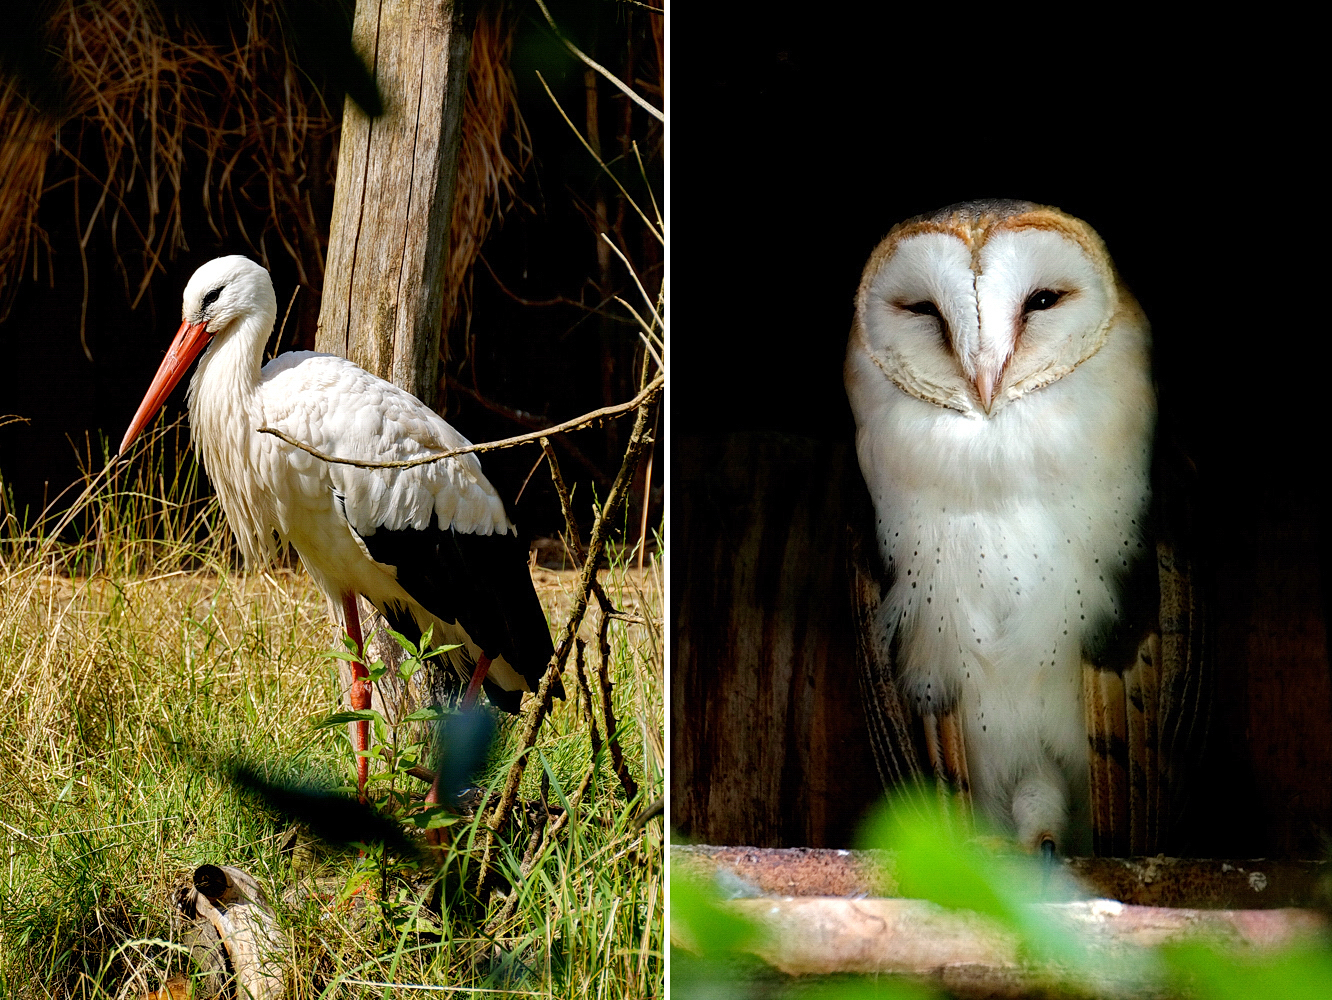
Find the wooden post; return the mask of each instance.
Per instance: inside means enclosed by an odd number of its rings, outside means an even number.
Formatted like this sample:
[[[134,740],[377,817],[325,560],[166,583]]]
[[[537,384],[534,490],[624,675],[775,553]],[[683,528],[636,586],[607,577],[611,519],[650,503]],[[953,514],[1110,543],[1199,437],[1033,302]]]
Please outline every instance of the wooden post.
[[[371,120],[349,99],[345,105],[325,279],[316,339],[316,349],[344,356],[433,405],[435,400],[444,281],[470,43],[470,29],[456,0],[357,0],[352,46],[371,68],[384,105],[384,114]]]

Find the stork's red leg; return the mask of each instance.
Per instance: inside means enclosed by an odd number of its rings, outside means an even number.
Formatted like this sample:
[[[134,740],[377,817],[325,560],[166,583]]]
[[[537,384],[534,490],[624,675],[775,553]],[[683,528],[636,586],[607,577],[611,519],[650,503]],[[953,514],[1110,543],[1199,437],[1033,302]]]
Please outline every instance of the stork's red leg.
[[[425,799],[425,805],[427,809],[433,806],[438,805],[441,799],[441,786],[440,773],[437,771]],[[446,828],[434,828],[426,831],[426,842],[433,846],[440,846],[444,844],[444,832]]]
[[[368,710],[371,705],[371,685],[368,679],[368,671],[360,660],[364,655],[357,594],[343,594],[343,607],[346,631],[355,644],[358,660],[352,662],[352,672],[353,678],[349,696],[350,705],[353,710]],[[359,795],[362,802],[366,800],[365,789],[368,777],[368,757],[361,755],[368,750],[369,724],[368,720],[360,720],[354,723],[354,747],[358,751],[357,770]]]
[[[487,674],[491,659],[483,653],[479,655],[475,669],[461,704],[462,709],[466,710],[471,708],[476,702],[481,685]]]

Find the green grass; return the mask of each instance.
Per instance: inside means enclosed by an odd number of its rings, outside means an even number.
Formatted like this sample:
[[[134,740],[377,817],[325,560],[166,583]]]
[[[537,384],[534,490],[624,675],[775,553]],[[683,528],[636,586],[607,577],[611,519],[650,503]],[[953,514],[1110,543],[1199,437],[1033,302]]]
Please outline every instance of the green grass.
[[[489,934],[503,899],[481,913],[453,893],[434,935],[394,922],[416,904],[377,900],[407,886],[407,872],[391,866],[366,878],[364,917],[310,899],[288,906],[281,894],[301,877],[318,877],[335,891],[375,863],[354,853],[283,851],[289,822],[199,760],[241,760],[272,775],[345,782],[353,766],[344,727],[316,730],[315,723],[340,707],[336,662],[325,655],[338,641],[323,600],[296,564],[242,574],[232,541],[214,501],[193,500],[198,476],[189,462],[178,471],[149,456],[110,479],[89,474],[77,517],[65,525],[5,513],[0,550],[0,823],[0,988],[6,996],[140,997],[183,967],[171,897],[200,863],[230,864],[248,871],[265,886],[290,940],[284,971],[289,997],[426,995],[381,984],[425,984],[498,991],[500,996],[657,997],[662,993],[664,887],[660,820],[636,831],[631,820],[663,787],[663,701],[660,570],[653,560],[642,575],[618,564],[601,575],[615,604],[644,616],[650,625],[611,622],[611,669],[621,742],[641,794],[630,803],[613,774],[606,748],[593,763],[584,713],[570,669],[564,680],[571,697],[547,719],[524,777],[522,798],[538,799],[544,774],[552,803],[567,797],[592,769],[593,778],[567,825],[524,878],[519,869],[530,829],[521,821],[502,839],[497,864],[518,895],[511,922]],[[504,717],[479,784],[499,788],[517,749],[521,720]],[[542,598],[554,626],[562,625],[574,578],[571,574],[543,574]],[[450,866],[476,866],[476,823],[455,828]],[[596,658],[595,610],[584,624],[590,665]]]

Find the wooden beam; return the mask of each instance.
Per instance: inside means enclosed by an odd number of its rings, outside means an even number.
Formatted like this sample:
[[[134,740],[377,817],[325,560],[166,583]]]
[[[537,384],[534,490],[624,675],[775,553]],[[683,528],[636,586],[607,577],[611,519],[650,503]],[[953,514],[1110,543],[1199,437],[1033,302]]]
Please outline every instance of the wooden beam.
[[[1327,910],[1332,904],[1332,862],[1267,859],[1186,859],[1157,856],[1141,858],[1065,858],[1059,868],[1069,878],[1052,883],[1060,894],[1071,892],[1073,897],[1106,897],[1135,906],[1243,910],[1301,907]],[[671,851],[672,871],[723,885],[732,893],[767,894],[796,897],[821,896],[898,896],[895,858],[889,852],[800,848],[782,849],[673,844]]]
[[[462,15],[460,2],[415,0],[357,0],[352,46],[371,68],[384,105],[384,114],[371,120],[350,99],[345,103],[325,281],[316,337],[316,349],[344,356],[433,405],[435,400],[444,281],[470,43],[470,27]]]
[[[958,998],[1102,996],[1174,997],[1180,994],[1161,978],[1154,948],[1202,943],[1236,956],[1257,956],[1296,946],[1314,947],[1328,930],[1328,917],[1317,911],[1296,908],[1258,911],[1181,909],[1135,906],[1102,899],[1030,905],[1029,915],[1085,954],[1078,964],[1042,961],[1023,947],[1017,934],[977,914],[911,899],[796,898],[741,899],[722,904],[731,912],[750,921],[756,930],[740,947],[788,975],[893,974],[922,977]],[[696,953],[701,949],[682,920],[671,921],[671,944]]]

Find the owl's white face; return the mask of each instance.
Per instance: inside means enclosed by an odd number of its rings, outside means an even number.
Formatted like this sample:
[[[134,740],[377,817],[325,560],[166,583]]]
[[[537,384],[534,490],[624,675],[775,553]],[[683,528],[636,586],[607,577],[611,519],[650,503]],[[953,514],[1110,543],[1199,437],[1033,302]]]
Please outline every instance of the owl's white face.
[[[1095,234],[1068,217],[1039,209],[1006,217],[925,222],[909,225],[888,238],[868,264],[858,296],[853,348],[860,345],[877,368],[903,391],[927,401],[979,418],[995,414],[1011,402],[1068,374],[1102,347],[1122,305],[1112,268]],[[1137,314],[1130,297],[1128,310]]]

